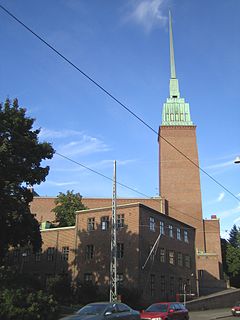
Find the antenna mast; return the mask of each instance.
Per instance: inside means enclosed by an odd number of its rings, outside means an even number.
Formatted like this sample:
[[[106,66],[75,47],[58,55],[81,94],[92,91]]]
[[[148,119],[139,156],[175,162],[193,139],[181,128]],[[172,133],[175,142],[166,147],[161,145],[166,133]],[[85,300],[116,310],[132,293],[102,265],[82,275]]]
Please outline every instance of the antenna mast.
[[[113,188],[112,209],[112,225],[111,232],[111,255],[110,274],[110,302],[118,301],[117,300],[117,262],[116,257],[117,253],[116,232],[116,159],[114,162],[114,169],[113,184]]]

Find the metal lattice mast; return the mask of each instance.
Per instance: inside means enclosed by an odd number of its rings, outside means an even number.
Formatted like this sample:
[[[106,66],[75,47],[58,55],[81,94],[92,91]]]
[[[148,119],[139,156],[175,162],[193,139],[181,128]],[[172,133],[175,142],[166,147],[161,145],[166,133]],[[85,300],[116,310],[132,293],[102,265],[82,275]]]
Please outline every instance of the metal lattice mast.
[[[116,258],[117,253],[116,232],[116,161],[114,161],[114,169],[113,184],[113,188],[112,209],[112,214],[111,243],[111,255],[110,274],[110,302],[113,302],[117,300],[117,262]]]

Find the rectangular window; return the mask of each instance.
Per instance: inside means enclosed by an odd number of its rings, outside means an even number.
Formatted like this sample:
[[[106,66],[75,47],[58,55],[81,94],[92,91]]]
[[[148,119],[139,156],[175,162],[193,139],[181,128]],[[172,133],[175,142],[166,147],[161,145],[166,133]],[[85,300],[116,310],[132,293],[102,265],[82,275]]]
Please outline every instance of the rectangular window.
[[[178,293],[181,293],[179,294],[183,293],[183,280],[184,279],[180,278],[178,280]]]
[[[118,289],[119,287],[123,287],[124,278],[123,273],[118,273],[117,276],[117,285]]]
[[[160,262],[164,263],[165,261],[165,249],[164,248],[160,248]]]
[[[173,238],[173,226],[171,225],[169,225],[169,237]]]
[[[118,214],[117,217],[117,229],[123,228],[124,226],[124,214]]]
[[[177,256],[177,262],[178,266],[183,266],[183,257],[182,253],[178,253]]]
[[[87,284],[92,284],[93,282],[93,277],[91,273],[85,273],[84,276],[84,283]]]
[[[165,276],[161,276],[160,280],[161,282],[160,281],[160,286],[161,294],[164,295],[165,295],[166,289],[166,285]]]
[[[181,240],[181,229],[179,228],[177,228],[177,240]]]
[[[185,267],[190,268],[190,257],[191,256],[187,255],[185,257]]]
[[[53,261],[54,259],[55,248],[53,247],[48,247],[47,252],[47,261]]]
[[[152,297],[155,296],[155,276],[156,275],[152,274],[150,276],[150,292]]]
[[[162,221],[160,221],[160,235],[164,235],[165,234],[164,227],[164,222]]]
[[[150,217],[149,220],[149,227],[151,231],[155,231],[155,219],[152,217]]]
[[[184,242],[188,243],[189,242],[188,237],[188,231],[184,230]]]
[[[101,218],[101,230],[107,230],[109,227],[109,217],[108,216],[104,216],[102,217]]]
[[[15,249],[13,253],[13,261],[16,262],[14,263],[19,262],[20,256],[20,250],[19,249]]]
[[[170,296],[173,296],[174,294],[174,277],[170,277],[169,290],[170,288]]]
[[[150,259],[150,260],[154,261],[156,254],[156,246],[153,251],[151,250],[153,249],[153,245],[150,245],[149,252],[149,254],[151,253]],[[152,251],[152,252],[152,253],[150,252]]]
[[[42,252],[40,249],[39,251],[35,253],[35,262],[37,262],[41,261]]]
[[[119,259],[123,258],[124,254],[124,244],[122,243],[117,243],[117,258]]]
[[[66,247],[62,247],[62,256],[61,257],[63,261],[68,261],[69,257],[69,248],[67,245]]]
[[[175,265],[174,264],[174,251],[170,250],[172,251],[169,251],[169,264]]]
[[[95,218],[88,218],[87,221],[87,230],[90,231],[95,230]]]
[[[85,249],[85,258],[86,260],[90,260],[93,259],[94,255],[94,245],[90,244],[91,245],[87,245]]]

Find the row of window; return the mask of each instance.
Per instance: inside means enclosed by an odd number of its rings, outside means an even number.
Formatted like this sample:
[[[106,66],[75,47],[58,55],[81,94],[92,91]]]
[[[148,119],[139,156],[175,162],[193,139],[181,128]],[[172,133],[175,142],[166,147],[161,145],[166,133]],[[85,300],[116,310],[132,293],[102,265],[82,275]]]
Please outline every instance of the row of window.
[[[94,258],[95,250],[95,246],[92,244],[90,244],[85,247],[85,260],[90,260]],[[119,259],[123,258],[124,254],[124,243],[117,243],[117,247],[116,254],[117,259]]]
[[[168,277],[170,278],[163,276],[160,277],[160,295],[165,296],[167,292],[168,292],[170,296],[175,296],[176,293],[182,294],[182,293],[191,291],[190,279],[186,279],[185,281],[181,278],[176,279],[172,276]],[[155,296],[156,292],[156,286],[157,282],[155,281],[159,279],[158,277],[157,279],[155,274],[151,274],[150,277],[150,292],[152,297]]]
[[[175,113],[170,113],[170,118],[168,113],[165,114],[165,115],[165,121],[180,121],[178,120],[182,121],[186,121],[188,115],[186,112],[185,114],[181,113],[179,114],[177,113],[173,114]]]
[[[187,230],[183,230],[183,234],[182,235],[182,231],[178,226],[176,229],[176,239],[178,240],[182,240],[187,243],[189,242],[188,233],[188,231]],[[150,217],[149,220],[149,229],[154,232],[156,231],[156,224],[155,219],[154,217]],[[167,230],[168,235],[170,238],[174,238],[174,236],[173,225],[170,225],[169,223]],[[160,235],[165,235],[165,226],[163,221],[160,221],[160,226],[159,224],[160,231]]]
[[[24,262],[29,262],[30,260],[31,251],[30,249],[26,249],[25,251],[21,253],[20,250],[14,250],[13,253],[13,258],[14,262],[15,262],[19,261],[21,256]],[[48,247],[46,251],[46,257],[47,261],[53,261],[56,253],[56,248],[52,247]],[[68,261],[69,257],[69,247],[67,246],[63,247],[62,246],[61,256],[60,256],[62,261]],[[43,253],[40,251],[35,253],[35,261],[38,262],[42,260]]]
[[[162,263],[166,263],[166,262],[172,265],[177,265],[183,267],[190,268],[191,266],[191,260],[189,255],[185,255],[179,252],[175,252],[174,250],[168,250],[168,251],[164,248],[160,248],[150,256],[153,261],[155,258]],[[150,246],[150,253],[152,249],[152,246]]]
[[[107,230],[109,229],[110,221],[109,216],[103,216],[102,218],[101,216],[100,222],[101,230]],[[95,218],[93,217],[91,217],[87,219],[87,229],[88,231],[92,231],[96,229],[96,225]],[[118,214],[117,217],[116,221],[116,225],[117,229],[123,228],[124,226],[124,214]]]

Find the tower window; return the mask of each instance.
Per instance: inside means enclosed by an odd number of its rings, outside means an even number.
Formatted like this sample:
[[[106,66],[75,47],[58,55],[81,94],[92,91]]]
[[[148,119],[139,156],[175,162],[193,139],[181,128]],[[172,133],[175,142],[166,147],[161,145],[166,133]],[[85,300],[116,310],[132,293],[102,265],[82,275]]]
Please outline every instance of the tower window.
[[[170,121],[174,121],[174,114],[172,112],[170,115]]]

